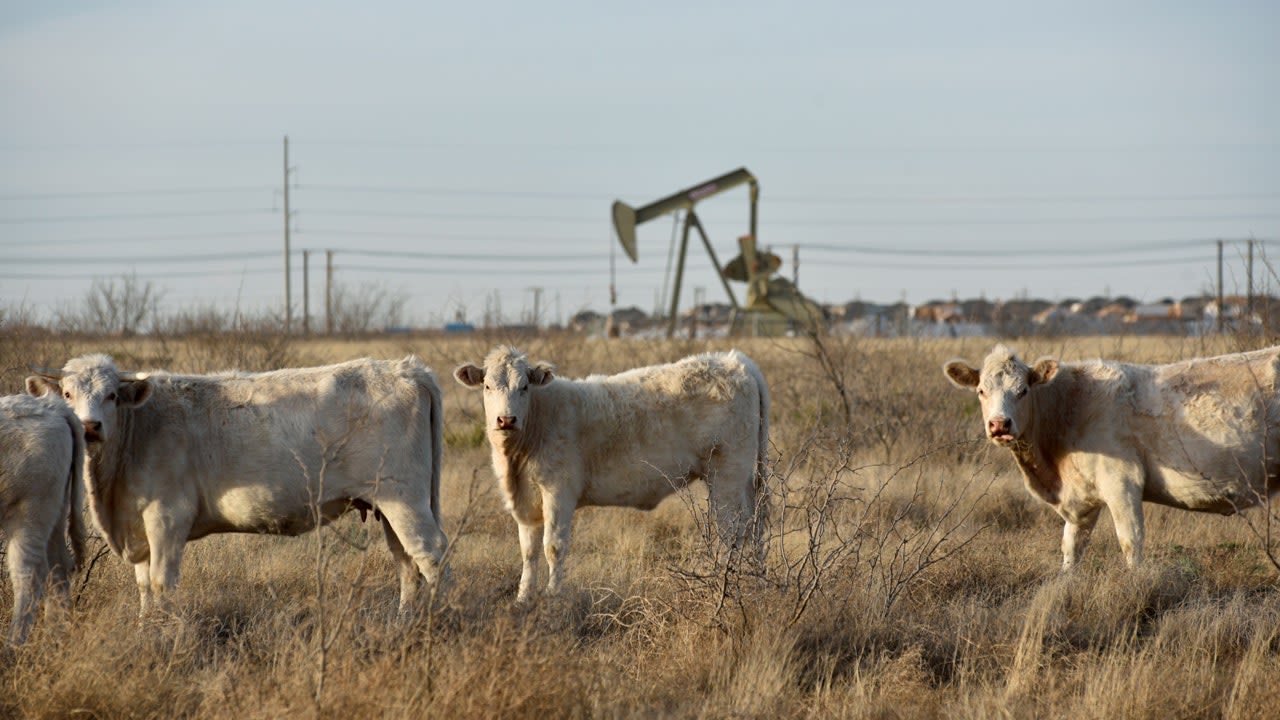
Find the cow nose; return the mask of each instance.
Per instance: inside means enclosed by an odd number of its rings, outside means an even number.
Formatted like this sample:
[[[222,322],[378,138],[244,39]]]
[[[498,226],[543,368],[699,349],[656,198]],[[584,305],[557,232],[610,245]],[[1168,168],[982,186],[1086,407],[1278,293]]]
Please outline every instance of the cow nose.
[[[499,416],[497,419],[497,428],[501,430],[513,430],[516,426],[516,416]]]
[[[1011,426],[1011,422],[1007,417],[997,416],[988,420],[988,429],[989,435],[993,437],[1010,434]]]
[[[84,431],[85,440],[96,442],[101,440],[102,422],[97,420],[88,420],[82,419],[81,421]]]

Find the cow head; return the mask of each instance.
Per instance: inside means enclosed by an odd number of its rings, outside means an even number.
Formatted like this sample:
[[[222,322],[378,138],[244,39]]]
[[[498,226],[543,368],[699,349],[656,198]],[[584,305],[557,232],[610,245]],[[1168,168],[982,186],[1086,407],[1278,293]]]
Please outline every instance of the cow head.
[[[531,387],[543,386],[554,378],[554,367],[545,363],[530,364],[526,355],[512,347],[498,347],[487,356],[483,368],[470,364],[461,365],[454,370],[455,379],[462,385],[473,388],[483,386],[483,394],[487,431],[505,434],[515,433],[523,430],[529,415]]]
[[[997,345],[984,361],[981,371],[960,360],[951,360],[944,365],[944,373],[953,384],[963,389],[976,390],[979,397],[987,436],[996,444],[1008,445],[1020,439],[1028,424],[1037,386],[1050,382],[1058,374],[1059,362],[1051,358],[1042,358],[1032,367],[1024,363],[1005,345]]]
[[[141,406],[151,397],[152,384],[144,375],[119,372],[112,359],[105,355],[89,355],[70,360],[61,371],[36,369],[37,375],[26,377],[26,388],[30,394],[38,396],[48,393],[56,393],[62,396],[83,423],[87,442],[104,442],[114,435],[117,408],[131,408]]]

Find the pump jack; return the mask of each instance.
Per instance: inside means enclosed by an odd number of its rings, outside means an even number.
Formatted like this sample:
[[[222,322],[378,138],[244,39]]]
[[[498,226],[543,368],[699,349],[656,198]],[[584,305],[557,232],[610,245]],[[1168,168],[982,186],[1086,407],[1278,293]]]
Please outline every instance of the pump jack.
[[[781,267],[781,258],[770,252],[756,250],[758,180],[744,167],[680,191],[635,209],[619,200],[613,203],[612,214],[619,241],[632,263],[638,260],[635,226],[670,212],[685,211],[670,307],[667,338],[674,336],[690,230],[696,229],[729,299],[732,310],[731,333],[737,334],[749,328],[756,334],[779,334],[792,325],[811,333],[819,332],[823,326],[823,315],[820,307],[803,296],[793,283],[781,277],[771,277]],[[723,268],[693,207],[697,202],[738,186],[748,184],[750,206],[749,234],[739,237],[740,253]],[[739,305],[728,280],[747,282],[747,305]]]

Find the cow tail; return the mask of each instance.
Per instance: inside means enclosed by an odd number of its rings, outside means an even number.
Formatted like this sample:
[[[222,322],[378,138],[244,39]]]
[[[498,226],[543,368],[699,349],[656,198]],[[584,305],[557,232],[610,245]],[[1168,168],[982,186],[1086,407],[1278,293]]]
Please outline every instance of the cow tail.
[[[73,451],[68,480],[70,501],[68,510],[69,516],[69,533],[75,568],[69,569],[70,573],[84,566],[86,555],[86,542],[87,534],[84,520],[85,502],[85,441],[80,420],[68,411],[64,416],[73,439]]]
[[[769,422],[771,401],[767,383],[757,365],[754,373],[759,395],[758,451],[755,478],[755,488],[758,493],[765,483],[768,476],[769,442]]]
[[[432,466],[431,471],[431,509],[438,527],[443,528],[443,520],[440,499],[440,493],[444,444],[444,415],[441,391],[432,374],[428,373],[428,392],[431,404],[431,417],[430,421]]]

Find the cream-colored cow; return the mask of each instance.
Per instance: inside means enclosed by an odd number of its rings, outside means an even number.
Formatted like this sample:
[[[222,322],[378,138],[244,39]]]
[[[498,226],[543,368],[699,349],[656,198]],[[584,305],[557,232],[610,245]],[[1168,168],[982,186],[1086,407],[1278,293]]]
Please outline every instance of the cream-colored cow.
[[[69,579],[84,559],[86,534],[83,520],[84,490],[83,472],[85,448],[81,424],[68,407],[56,397],[7,396],[0,399],[0,527],[7,538],[6,562],[14,590],[13,611],[8,640],[15,645],[24,642],[34,621],[36,608],[52,571],[54,586],[64,604],[69,601]],[[67,550],[68,533],[73,553]]]
[[[175,588],[185,542],[216,533],[239,532],[297,535],[353,509],[374,510],[383,523],[388,545],[400,568],[400,609],[406,611],[422,576],[436,581],[446,542],[440,527],[439,491],[443,437],[442,399],[434,374],[413,356],[396,362],[363,359],[330,366],[249,373],[190,375],[120,373],[109,356],[91,355],[70,360],[62,370],[26,378],[30,394],[57,393],[75,410],[86,430],[88,491],[92,513],[111,549],[133,564],[144,614],[157,593]]]
[[[978,370],[959,359],[944,364],[944,373],[956,386],[978,392],[987,437],[1011,451],[1031,493],[1050,504],[1066,522],[1062,542],[1064,569],[1078,563],[1102,507],[1107,506],[1129,566],[1138,565],[1143,558],[1143,501],[1189,510],[1229,515],[1264,501],[1280,487],[1280,347],[1156,366],[1099,361],[1064,363],[1046,357],[1029,366],[1004,345],[997,345]]]
[[[537,556],[543,547],[549,568],[548,593],[555,593],[561,588],[574,510],[581,506],[621,506],[649,509],[693,479],[705,480],[721,537],[730,545],[760,542],[757,500],[767,464],[769,397],[766,383],[757,365],[740,351],[703,354],[669,364],[638,368],[618,375],[572,380],[555,377],[551,365],[530,362],[525,354],[511,347],[499,347],[489,354],[482,367],[466,363],[455,369],[455,378],[464,386],[483,389],[486,430],[491,447],[493,466],[518,527],[523,566],[517,598],[523,602],[532,596],[537,574]]]

